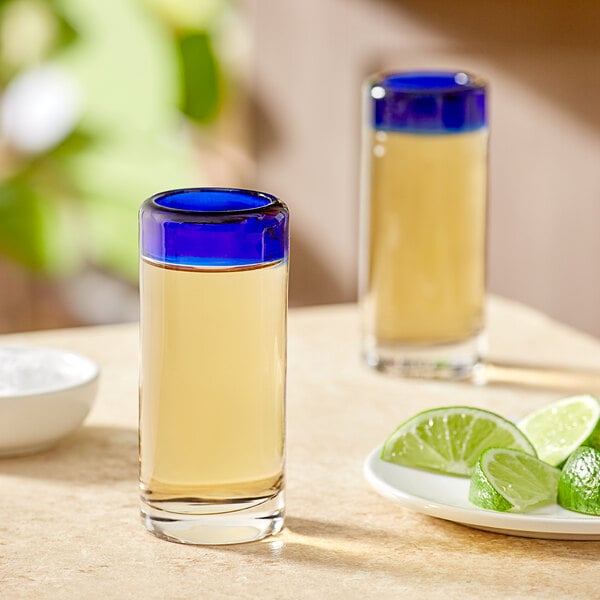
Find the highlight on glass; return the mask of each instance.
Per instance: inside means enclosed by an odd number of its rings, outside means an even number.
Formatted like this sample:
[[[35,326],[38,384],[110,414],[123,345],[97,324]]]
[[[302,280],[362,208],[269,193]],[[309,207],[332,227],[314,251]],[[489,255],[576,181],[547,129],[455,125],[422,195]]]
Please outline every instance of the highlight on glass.
[[[280,531],[284,522],[284,482],[286,346],[289,229],[287,207],[273,195],[241,189],[197,188],[164,192],[145,201],[140,211],[140,282],[141,310],[140,420],[139,427],[141,510],[144,523],[151,532],[168,540],[196,544],[225,544],[255,540]]]
[[[361,188],[361,241],[359,286],[362,310],[362,355],[370,366],[408,376],[450,378],[477,377],[485,352],[484,312],[486,275],[486,232],[488,149],[488,128],[485,81],[472,74],[456,71],[385,72],[374,76],[365,83]]]

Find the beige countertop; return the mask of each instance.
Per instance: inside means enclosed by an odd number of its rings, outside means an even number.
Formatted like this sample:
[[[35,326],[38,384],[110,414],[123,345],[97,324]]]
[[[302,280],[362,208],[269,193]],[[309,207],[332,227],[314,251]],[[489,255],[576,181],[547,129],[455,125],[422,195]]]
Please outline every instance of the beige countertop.
[[[496,364],[489,369],[491,381],[488,386],[401,380],[365,368],[358,359],[358,317],[354,305],[292,309],[289,318],[287,508],[286,529],[278,537],[256,543],[225,547],[193,547],[164,542],[145,531],[138,518],[137,475],[137,325],[127,325],[0,336],[0,344],[42,344],[84,352],[99,362],[102,370],[98,399],[83,428],[53,449],[34,456],[0,460],[0,598],[16,598],[245,598],[588,598],[600,597],[600,542],[573,542],[530,539],[485,532],[411,512],[377,495],[364,480],[361,466],[367,454],[400,422],[421,409],[457,403],[484,407],[514,418],[572,391],[600,392],[600,343],[522,306],[492,298],[489,310],[491,356]]]

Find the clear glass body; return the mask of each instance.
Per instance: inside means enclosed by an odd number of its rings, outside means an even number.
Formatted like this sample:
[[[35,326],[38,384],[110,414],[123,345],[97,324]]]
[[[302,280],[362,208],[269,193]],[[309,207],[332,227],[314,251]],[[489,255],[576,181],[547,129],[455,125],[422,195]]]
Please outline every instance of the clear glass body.
[[[227,543],[257,539],[281,528],[283,513],[284,409],[286,365],[287,260],[255,266],[219,269],[165,265],[141,259],[141,335],[140,470],[143,510],[155,532],[164,518],[176,520],[176,527],[157,531],[162,537],[193,543]]]
[[[257,540],[282,530],[284,515],[284,479],[286,344],[289,232],[287,207],[276,196],[258,191],[230,188],[187,188],[164,191],[149,198],[140,207],[140,327],[141,339],[139,432],[141,515],[146,528],[163,539],[190,544],[230,544]]]
[[[363,137],[363,160],[361,293],[363,316],[363,352],[368,363],[378,368],[396,370],[408,375],[468,378],[480,363],[484,349],[485,262],[488,128],[449,134],[410,133],[399,131],[384,131],[367,128]]]

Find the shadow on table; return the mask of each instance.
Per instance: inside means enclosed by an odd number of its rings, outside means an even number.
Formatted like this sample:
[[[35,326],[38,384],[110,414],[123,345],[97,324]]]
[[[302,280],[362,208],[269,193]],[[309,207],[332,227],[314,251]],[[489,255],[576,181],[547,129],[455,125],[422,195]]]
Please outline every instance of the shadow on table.
[[[219,551],[260,559],[261,563],[291,562],[316,567],[334,567],[340,570],[340,585],[347,576],[350,582],[359,572],[380,573],[405,581],[425,582],[440,577],[440,565],[434,559],[430,562],[422,560],[423,555],[444,555],[444,579],[449,577],[454,565],[462,565],[465,560],[465,548],[471,548],[469,554],[503,558],[511,555],[517,562],[522,559],[522,567],[515,569],[515,584],[524,579],[531,580],[530,566],[532,560],[546,560],[550,557],[562,558],[567,554],[576,560],[597,561],[599,542],[583,542],[534,539],[486,532],[422,515],[422,524],[412,521],[406,530],[396,527],[370,528],[295,517],[286,517],[286,527],[280,535],[251,544],[219,547]],[[462,579],[462,571],[458,569],[455,577]],[[421,558],[412,559],[412,554],[418,554]]]
[[[64,440],[55,447],[44,452],[28,456],[0,459],[0,475],[10,475],[50,480],[66,481],[93,485],[124,481],[138,482],[138,460],[137,431],[133,429],[105,426],[85,426]]]
[[[600,395],[600,371],[584,370],[565,368],[502,362],[490,362],[484,366],[483,381],[484,385],[493,386],[525,387],[569,393],[589,393]]]
[[[351,579],[357,572],[367,570],[372,573],[383,573],[392,577],[399,577],[403,579],[422,579],[427,577],[426,565],[414,564],[409,565],[402,561],[390,560],[390,545],[393,545],[399,552],[405,542],[402,535],[391,531],[376,531],[312,519],[286,517],[286,526],[280,535],[254,543],[218,547],[219,551],[258,559],[263,563],[291,562],[306,567],[333,567],[340,570],[340,592],[344,588],[343,583],[346,577]]]

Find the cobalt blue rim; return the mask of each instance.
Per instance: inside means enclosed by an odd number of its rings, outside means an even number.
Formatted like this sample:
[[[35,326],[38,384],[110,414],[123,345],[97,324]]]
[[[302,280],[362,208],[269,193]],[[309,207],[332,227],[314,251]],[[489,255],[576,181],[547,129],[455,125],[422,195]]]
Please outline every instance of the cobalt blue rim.
[[[419,94],[428,93],[433,94],[462,92],[468,90],[484,89],[487,84],[480,76],[467,71],[422,70],[420,71],[388,71],[377,74],[370,79],[371,86],[380,86],[387,90],[409,94]]]
[[[161,192],[150,197],[145,204],[152,206],[156,209],[180,214],[216,216],[230,214],[259,213],[274,206],[283,205],[276,196],[264,192],[240,188],[204,187],[196,188],[181,188]],[[214,198],[218,197],[229,198],[229,207],[225,206],[219,209],[207,209],[208,202],[202,208],[200,204],[202,197],[206,198],[211,196]],[[196,207],[186,206],[184,198],[190,199],[192,195],[200,201]],[[237,205],[230,203],[234,195],[238,201]],[[238,202],[243,202],[242,198],[247,202],[247,206],[240,206]]]
[[[441,134],[464,133],[487,127],[487,83],[480,77],[466,71],[451,71],[433,70],[431,71],[393,71],[376,74],[367,80],[367,105],[370,124],[378,130],[423,134]]]
[[[262,192],[235,188],[184,188],[159,193],[146,200],[140,210],[140,256],[153,262],[182,267],[215,268],[241,267],[271,263],[287,259],[289,250],[288,208],[276,196]]]

